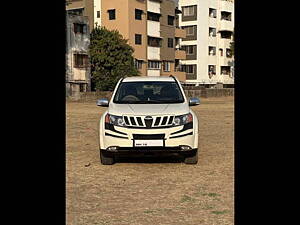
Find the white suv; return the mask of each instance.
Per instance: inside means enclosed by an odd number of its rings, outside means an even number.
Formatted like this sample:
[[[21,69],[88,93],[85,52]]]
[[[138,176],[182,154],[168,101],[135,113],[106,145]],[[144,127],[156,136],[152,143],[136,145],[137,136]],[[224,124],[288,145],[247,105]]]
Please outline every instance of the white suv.
[[[141,76],[137,77],[128,77],[120,80],[117,84],[110,101],[103,99],[98,100],[97,105],[108,108],[101,117],[99,125],[99,135],[100,155],[101,163],[105,165],[112,165],[115,161],[115,154],[125,154],[140,153],[144,154],[163,153],[178,153],[183,155],[187,164],[196,164],[198,160],[198,120],[195,114],[188,106],[198,105],[201,101],[197,98],[192,98],[188,101],[180,84],[176,78],[172,76],[168,77],[154,77]]]

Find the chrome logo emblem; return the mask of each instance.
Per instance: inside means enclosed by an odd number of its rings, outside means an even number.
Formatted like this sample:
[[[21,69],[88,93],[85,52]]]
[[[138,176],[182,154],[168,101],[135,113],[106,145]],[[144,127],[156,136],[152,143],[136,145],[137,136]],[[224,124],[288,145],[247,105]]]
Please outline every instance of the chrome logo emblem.
[[[145,118],[146,120],[150,120],[153,119],[152,116],[146,116]]]

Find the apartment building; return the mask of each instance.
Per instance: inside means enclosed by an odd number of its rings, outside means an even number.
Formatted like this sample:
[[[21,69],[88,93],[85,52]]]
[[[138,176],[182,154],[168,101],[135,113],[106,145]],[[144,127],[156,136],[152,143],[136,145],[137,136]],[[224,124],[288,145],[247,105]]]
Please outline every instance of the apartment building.
[[[182,12],[179,16],[179,25],[186,30],[186,38],[183,38],[181,44],[182,48],[186,50],[186,59],[182,61],[182,68],[186,73],[186,83],[193,85],[203,85],[207,87],[211,87],[216,85],[220,86],[230,87],[234,85],[234,78],[233,74],[234,59],[233,54],[230,49],[230,44],[233,40],[234,22],[234,4],[233,0],[179,0],[178,4],[179,8]]]
[[[180,81],[185,81],[186,77],[186,73],[182,69],[179,62],[186,57],[185,52],[180,46],[180,39],[186,37],[184,30],[179,28],[179,14],[182,12],[176,8],[174,0],[68,0],[67,10],[79,15],[88,16],[91,31],[96,25],[103,26],[110,30],[118,30],[134,49],[135,65],[144,76],[150,76],[173,75],[177,77]]]
[[[89,21],[89,29],[91,32],[94,27],[94,13],[95,9],[94,5],[94,1],[97,2],[94,0],[66,0],[66,10],[70,12],[72,12],[72,14],[76,14],[78,15],[87,17]]]
[[[90,42],[89,22],[87,17],[74,14],[71,12],[67,12],[66,17],[66,96],[76,96],[80,92],[89,91],[91,82],[90,75],[90,71],[88,51]]]
[[[174,75],[181,81],[185,81],[185,72],[181,71],[180,60],[185,58],[185,52],[179,47],[180,39],[185,37],[185,30],[178,28],[180,10],[176,9],[174,0],[94,0],[95,11],[93,21],[99,25],[105,27],[110,30],[118,30],[134,49],[135,65],[139,70],[143,76],[161,76]]]

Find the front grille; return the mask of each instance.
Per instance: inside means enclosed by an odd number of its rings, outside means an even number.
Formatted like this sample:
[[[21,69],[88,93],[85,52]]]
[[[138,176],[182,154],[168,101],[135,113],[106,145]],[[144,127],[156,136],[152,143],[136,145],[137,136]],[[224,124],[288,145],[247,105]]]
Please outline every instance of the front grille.
[[[123,116],[125,124],[127,127],[148,128],[155,128],[171,126],[173,123],[175,115],[159,116],[137,116],[125,115]]]
[[[133,139],[140,140],[150,140],[163,139],[165,138],[165,134],[133,134]]]

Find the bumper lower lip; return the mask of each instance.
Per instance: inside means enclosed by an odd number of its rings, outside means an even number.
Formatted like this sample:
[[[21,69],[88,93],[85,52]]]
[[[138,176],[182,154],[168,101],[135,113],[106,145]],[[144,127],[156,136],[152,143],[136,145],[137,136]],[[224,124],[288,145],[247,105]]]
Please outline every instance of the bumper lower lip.
[[[112,150],[109,148],[101,150],[106,152],[123,153],[160,153],[162,152],[169,153],[188,152],[196,150],[192,148],[186,149],[182,149],[181,146],[177,146],[175,147],[118,147],[115,149]]]

